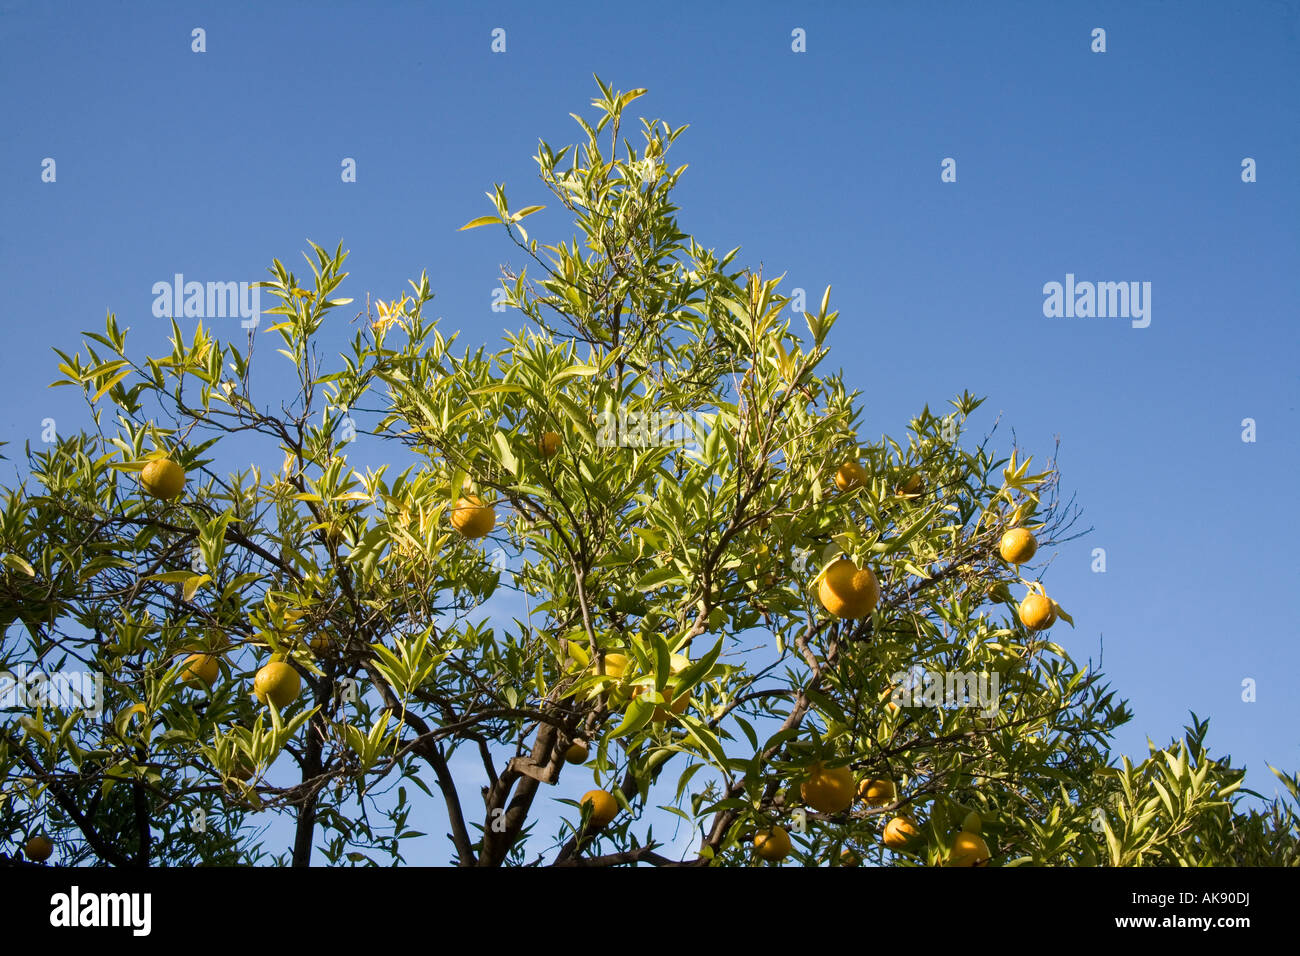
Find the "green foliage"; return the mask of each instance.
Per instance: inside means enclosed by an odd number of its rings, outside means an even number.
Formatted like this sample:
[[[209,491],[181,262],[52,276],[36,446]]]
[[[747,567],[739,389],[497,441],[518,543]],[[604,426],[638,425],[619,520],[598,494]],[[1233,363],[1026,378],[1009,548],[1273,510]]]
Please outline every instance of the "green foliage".
[[[851,846],[865,862],[941,863],[962,820],[976,810],[996,865],[1295,864],[1297,779],[1283,776],[1293,802],[1246,809],[1239,770],[1206,754],[1204,722],[1138,766],[1111,757],[1110,735],[1130,714],[1092,670],[1078,666],[1050,634],[1021,627],[1012,590],[1042,586],[997,556],[998,539],[1013,524],[1033,529],[1042,554],[1068,538],[1074,515],[1058,501],[1058,472],[966,437],[981,400],[963,393],[941,415],[922,409],[899,439],[861,434],[861,396],[824,367],[836,318],[828,287],[813,313],[776,279],[740,267],[679,230],[671,195],[685,169],[667,160],[683,130],[655,120],[625,131],[623,109],[645,91],[618,93],[601,83],[594,125],[577,116],[583,142],[536,153],[542,182],[577,233],[545,244],[523,228],[544,206],[512,207],[503,185],[488,194],[495,211],[465,225],[500,228],[528,265],[503,275],[503,295],[525,323],[495,352],[462,350],[424,313],[433,296],[425,275],[399,300],[369,302],[338,361],[322,364],[318,343],[338,317],[346,254],[311,245],[309,288],[277,260],[267,279],[277,357],[173,323],[170,355],[133,358],[114,316],[73,355],[59,352],[60,385],[84,392],[90,426],[28,456],[26,475],[0,508],[0,666],[101,675],[103,712],[58,701],[0,716],[0,845],[45,826],[61,848],[57,862],[167,863],[259,861],[266,815],[291,818],[297,839],[270,859],[306,864],[314,847],[333,865],[399,862],[423,833],[410,827],[407,783],[446,803],[452,860],[467,865],[667,862],[641,811],[654,804],[700,828],[698,864],[750,864],[753,833],[777,823],[792,831],[794,863],[824,864]],[[540,835],[534,821],[574,738],[592,742],[587,767],[625,810],[595,834],[572,802],[557,833]],[[799,785],[814,760],[898,782],[899,803],[827,816],[800,809]],[[871,615],[834,620],[817,602],[819,572],[842,554],[875,571],[883,593]],[[932,701],[903,695],[923,673],[997,680],[998,699],[986,707]],[[275,655],[301,672],[305,691],[281,713],[249,696],[254,674]],[[185,494],[170,504],[142,495],[137,475],[149,459],[169,456],[188,471]],[[493,503],[498,519],[486,542],[463,539],[449,523],[452,504],[468,493]],[[886,852],[878,834],[887,818],[911,814],[924,835],[908,852]],[[216,654],[221,672],[211,688],[183,682],[186,656]],[[527,603],[524,620],[486,614],[487,601],[510,592]],[[842,462],[860,461],[869,480],[843,493],[833,478]],[[364,469],[357,434],[389,464]],[[452,773],[467,758],[482,762],[480,779]],[[553,458],[538,449],[545,432],[563,437]]]

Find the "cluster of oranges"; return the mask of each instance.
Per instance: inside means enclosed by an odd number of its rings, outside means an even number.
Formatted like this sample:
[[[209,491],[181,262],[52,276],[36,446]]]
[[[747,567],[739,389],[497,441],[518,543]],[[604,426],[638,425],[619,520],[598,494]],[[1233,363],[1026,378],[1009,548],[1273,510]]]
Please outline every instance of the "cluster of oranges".
[[[1023,625],[1031,631],[1043,630],[1051,627],[1057,619],[1056,605],[1046,594],[1032,591],[1019,606],[1019,617]],[[1028,530],[1021,528],[1012,528],[1005,533],[1000,541],[999,552],[1004,561],[1014,565],[1018,565],[1028,562],[1036,553],[1037,543],[1034,537]]]
[[[264,703],[269,702],[282,709],[297,698],[301,690],[301,678],[297,671],[283,659],[274,659],[256,672],[254,680],[254,693]],[[148,461],[140,473],[140,483],[143,491],[151,497],[168,501],[178,498],[183,492],[187,479],[185,469],[169,457]],[[181,679],[190,685],[209,687],[217,681],[220,673],[219,656],[213,653],[196,652],[185,658]]]
[[[846,556],[841,556],[826,569],[818,585],[818,598],[824,609],[835,618],[856,619],[870,616],[880,598],[880,583],[871,568],[858,566]],[[1057,617],[1056,604],[1046,595],[1036,591],[1030,593],[1020,605],[1019,618],[1025,627],[1034,632],[1052,627]],[[1012,528],[1003,535],[999,547],[1000,556],[1008,563],[1018,565],[1028,562],[1036,553],[1037,543],[1032,533],[1023,528]],[[834,483],[841,492],[848,492],[864,485],[868,479],[866,469],[855,460],[840,465],[835,474]],[[900,496],[913,497],[924,493],[924,482],[919,474],[912,474],[895,489]]]
[[[835,618],[854,619],[870,616],[880,599],[880,586],[874,572],[841,555],[825,570],[818,585],[818,599],[825,610]],[[799,789],[804,803],[821,813],[834,814],[848,810],[854,800],[855,788],[852,774],[848,767],[828,768],[817,762]],[[948,855],[948,866],[975,866],[987,863],[991,855],[981,835],[978,817],[969,814]],[[1019,618],[1024,626],[1034,632],[1050,627],[1057,619],[1056,604],[1045,594],[1033,590],[1019,606]],[[1004,534],[997,549],[1003,560],[1016,566],[1030,561],[1038,548],[1033,534],[1024,528],[1013,528]],[[777,863],[791,852],[790,836],[783,827],[775,826],[756,833],[752,841],[757,858]],[[886,822],[881,840],[890,850],[904,850],[914,843],[921,833],[912,818],[899,815]],[[856,787],[857,796],[873,807],[889,806],[897,801],[897,788],[891,780],[867,778]],[[849,492],[866,484],[869,475],[859,462],[849,461],[838,467],[833,480],[838,491]],[[912,474],[895,489],[900,496],[913,497],[924,494],[924,482],[919,474]],[[844,849],[840,865],[857,865],[861,860],[852,849]]]
[[[872,808],[888,807],[898,803],[898,793],[895,781],[883,778],[867,777],[856,783],[849,767],[828,768],[821,762],[815,762],[800,787],[800,796],[804,804],[821,813],[836,814],[848,810],[856,798]],[[947,857],[947,866],[965,867],[985,865],[991,857],[987,844],[979,834],[981,824],[978,815],[973,812],[967,815]],[[779,863],[791,853],[792,845],[788,831],[779,825],[755,833],[753,840],[754,853],[759,860]],[[899,815],[887,820],[882,833],[882,845],[894,851],[906,850],[914,845],[920,836],[920,830],[911,817]],[[840,858],[840,866],[860,865],[861,858],[852,849],[845,849]]]

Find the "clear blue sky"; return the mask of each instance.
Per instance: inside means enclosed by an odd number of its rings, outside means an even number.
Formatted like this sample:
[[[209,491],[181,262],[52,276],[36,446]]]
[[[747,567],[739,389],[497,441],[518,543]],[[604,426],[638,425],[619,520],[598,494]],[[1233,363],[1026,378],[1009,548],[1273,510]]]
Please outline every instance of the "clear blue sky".
[[[829,283],[840,314],[831,357],[866,394],[866,436],[902,435],[907,418],[966,389],[988,397],[979,426],[1002,414],[999,448],[1015,437],[1042,462],[1060,435],[1064,490],[1076,494],[1093,533],[1060,549],[1045,581],[1078,626],[1053,632],[1082,661],[1105,639],[1104,670],[1137,711],[1118,744],[1133,755],[1179,731],[1190,709],[1212,718],[1211,746],[1251,765],[1250,786],[1275,791],[1265,764],[1300,767],[1294,504],[1300,274],[1300,7],[1295,3],[1159,3],[573,4],[275,3],[76,4],[0,1],[0,275],[9,300],[0,360],[1,440],[38,443],[42,418],[79,425],[79,396],[56,389],[51,345],[72,349],[113,310],[139,349],[162,347],[168,323],[152,316],[152,284],[180,272],[196,280],[260,279],[273,256],[302,273],[305,238],[352,249],[344,295],[394,297],[427,268],[445,324],[493,347],[512,318],[489,310],[498,268],[513,252],[499,232],[455,230],[488,209],[483,192],[503,180],[515,205],[545,201],[531,156],[539,137],[557,146],[576,139],[570,112],[588,112],[596,72],[619,88],[649,87],[636,112],[691,126],[672,154],[690,165],[677,196],[685,230],[816,295]],[[1045,318],[1043,285],[1076,280],[1151,282],[1151,325],[1139,330],[1122,318]],[[549,241],[570,236],[570,226],[550,209],[530,220],[530,232]],[[358,182],[340,182],[342,157],[357,159]],[[190,52],[192,28],[206,29],[208,53]],[[57,184],[40,181],[43,158],[57,160]],[[1258,182],[1241,182],[1242,158],[1257,160]],[[957,182],[940,182],[940,161],[956,159]],[[495,27],[507,30],[507,53],[489,51]],[[1094,547],[1106,548],[1107,573],[1090,571]],[[807,30],[807,53],[791,52],[792,29]],[[1106,29],[1106,53],[1089,51],[1094,27]],[[1257,702],[1240,700],[1244,678],[1257,680]],[[1240,440],[1245,417],[1257,421],[1257,442]],[[446,859],[440,844],[416,858]]]

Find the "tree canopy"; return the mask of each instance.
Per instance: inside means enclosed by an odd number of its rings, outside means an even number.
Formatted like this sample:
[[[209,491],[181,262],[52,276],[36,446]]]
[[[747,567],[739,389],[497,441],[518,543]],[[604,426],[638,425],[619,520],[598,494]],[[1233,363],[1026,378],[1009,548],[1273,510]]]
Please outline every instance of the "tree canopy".
[[[618,92],[602,83],[577,145],[536,151],[541,182],[574,231],[549,243],[530,236],[525,221],[543,206],[512,207],[501,184],[489,194],[493,212],[465,225],[498,229],[522,264],[502,270],[502,295],[521,323],[497,348],[460,348],[431,315],[427,273],[394,300],[367,300],[344,352],[322,358],[322,328],[345,317],[345,252],[311,245],[305,282],[277,259],[261,287],[276,299],[272,323],[235,342],[173,318],[170,354],[134,356],[114,314],[73,353],[58,351],[59,385],[85,392],[86,427],[25,451],[25,470],[0,509],[0,671],[52,675],[0,715],[0,850],[13,862],[33,833],[48,833],[62,864],[402,862],[414,841],[442,840],[413,818],[408,784],[442,801],[448,822],[446,860],[461,865],[759,864],[1191,865],[1297,863],[1299,780],[1278,771],[1290,798],[1251,805],[1242,770],[1208,752],[1201,718],[1138,763],[1111,754],[1113,731],[1131,715],[1094,667],[1074,661],[1057,635],[1074,621],[1026,560],[1007,561],[1003,536],[1020,528],[1043,555],[1072,536],[1076,518],[1054,463],[973,432],[980,399],[965,393],[908,421],[897,438],[862,433],[862,394],[830,367],[831,289],[816,302],[682,232],[671,196],[685,169],[669,157],[684,128],[624,116],[644,90]],[[562,775],[610,795],[568,802],[562,826],[540,833],[537,813]],[[651,822],[660,807],[699,833],[692,853],[668,855]],[[259,828],[269,814],[293,820],[293,844],[268,847]],[[94,679],[96,705],[58,691],[56,674]],[[164,460],[185,471],[175,497],[148,466]],[[504,595],[524,603],[523,615],[491,613]]]

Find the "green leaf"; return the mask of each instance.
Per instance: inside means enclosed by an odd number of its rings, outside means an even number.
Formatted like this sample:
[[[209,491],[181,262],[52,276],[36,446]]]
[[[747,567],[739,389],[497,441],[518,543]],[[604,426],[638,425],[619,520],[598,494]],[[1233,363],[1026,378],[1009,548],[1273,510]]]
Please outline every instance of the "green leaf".
[[[636,88],[623,93],[619,98],[616,105],[616,110],[620,111],[633,101],[646,93],[648,89],[642,88]]]
[[[671,675],[671,653],[667,642],[661,634],[652,634],[652,639],[655,656],[655,688],[657,692],[662,693],[666,686]]]
[[[750,316],[746,307],[727,297],[719,297],[719,301],[728,309],[743,327],[747,327],[750,323]]]
[[[525,208],[515,213],[511,217],[510,222],[514,223],[532,214],[545,208],[542,204],[525,207]]]
[[[745,735],[752,749],[757,751],[758,747],[758,741],[756,733],[751,724],[737,713],[733,713],[732,718]]]
[[[452,478],[450,492],[450,497],[452,501],[456,501],[461,495],[464,485],[468,478],[468,472],[462,467],[457,467],[453,473]]]
[[[908,526],[898,535],[892,538],[878,542],[871,546],[871,551],[880,554],[890,554],[904,546],[942,510],[944,502],[940,501],[935,504]]]
[[[483,216],[472,220],[460,228],[458,231],[464,231],[482,226],[496,223],[499,224],[503,222],[499,216]]]
[[[562,393],[557,393],[552,397],[555,404],[559,405],[574,427],[588,443],[594,444],[596,439],[592,424],[591,417],[581,411],[575,403]]]
[[[498,429],[492,436],[498,452],[498,457],[505,469],[513,475],[518,475],[518,464],[504,432]]]
[[[799,737],[801,733],[800,728],[792,728],[780,731],[774,735],[763,745],[762,752],[772,752],[778,749],[786,743]]]
[[[705,752],[714,757],[717,765],[722,768],[727,768],[728,759],[717,738],[700,720],[688,714],[684,714],[677,718],[692,739],[703,748]]]
[[[199,588],[212,581],[211,575],[206,574],[194,574],[185,579],[183,586],[183,597],[185,601],[191,601]]]
[[[720,638],[713,648],[703,656],[684,669],[678,676],[676,686],[679,694],[692,689],[710,673],[719,657],[723,646],[723,640]]]
[[[612,737],[617,738],[640,730],[650,722],[656,705],[643,694],[633,699],[629,705],[623,720],[613,732]]]
[[[910,562],[904,561],[903,566],[908,573],[922,580],[929,580],[931,575],[916,566]]]
[[[43,743],[48,745],[50,741],[51,737],[49,733],[43,726],[30,716],[23,715],[19,717],[19,724],[30,734],[40,739]]]
[[[1110,861],[1112,866],[1117,866],[1121,865],[1122,857],[1122,847],[1120,841],[1113,831],[1108,820],[1102,819],[1106,840],[1110,854]]]
[[[100,387],[91,400],[92,402],[96,402],[114,386],[131,373],[132,369],[127,368],[111,378],[104,384]]]
[[[654,590],[670,582],[680,582],[682,578],[681,573],[672,565],[654,569],[642,577],[634,587],[640,591],[649,591]]]
[[[814,705],[833,721],[842,724],[848,724],[848,719],[838,704],[825,695],[811,689],[806,688],[803,693]]]
[[[551,384],[554,385],[568,378],[578,376],[590,377],[598,374],[599,370],[597,367],[588,365],[575,365],[567,368],[556,374],[551,380]]]
[[[485,395],[503,393],[523,393],[528,391],[523,386],[516,384],[506,383],[503,383],[472,390],[468,393],[471,395]]]
[[[35,577],[35,571],[32,565],[20,556],[13,554],[7,554],[0,558],[0,563],[19,571],[30,577]]]

